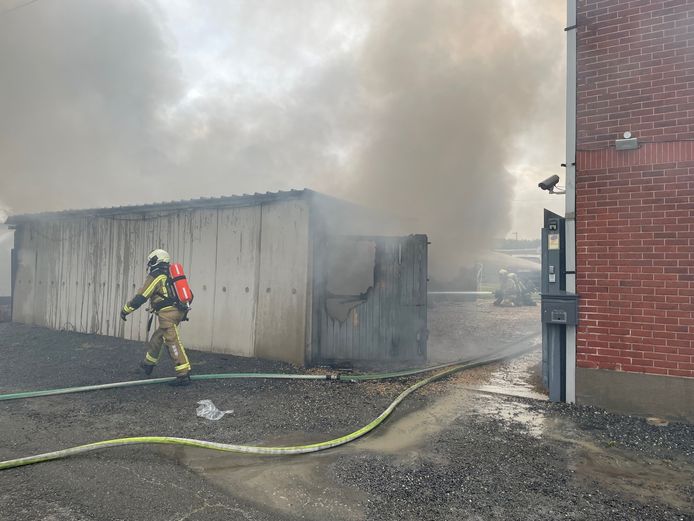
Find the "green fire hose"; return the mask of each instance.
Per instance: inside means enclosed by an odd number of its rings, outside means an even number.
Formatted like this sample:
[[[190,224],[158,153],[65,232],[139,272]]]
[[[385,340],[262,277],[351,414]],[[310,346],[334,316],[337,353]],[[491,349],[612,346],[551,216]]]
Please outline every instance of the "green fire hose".
[[[524,337],[509,346],[483,357],[477,359],[461,360],[423,368],[410,369],[390,372],[350,375],[335,373],[311,374],[276,373],[225,373],[192,375],[190,380],[243,379],[290,379],[313,380],[336,380],[352,382],[387,379],[411,376],[455,366],[473,363],[479,360],[496,361],[515,353],[520,354],[518,350],[513,348],[526,343],[531,339],[538,339],[536,333]],[[164,377],[139,380],[63,388],[32,391],[23,391],[4,394],[0,394],[0,401],[23,399],[77,393],[91,391],[168,383],[174,381],[176,377]]]
[[[359,381],[378,380],[410,376],[460,364],[466,362],[458,361],[419,369],[411,369],[393,372],[353,375],[349,375],[333,373],[315,374],[269,373],[227,373],[191,375],[191,380],[242,379],[289,379],[312,380],[335,380],[355,382]],[[168,383],[174,381],[176,377],[164,377],[139,380],[63,388],[0,394],[0,401],[23,399],[77,393],[91,391]]]
[[[166,383],[174,381],[176,377],[164,377],[139,380],[82,386],[76,387],[31,391],[27,391],[5,394],[0,395],[0,401],[13,400],[85,392],[89,391],[131,387]],[[217,374],[192,375],[190,380],[233,379],[247,378],[272,379],[293,379],[316,380],[326,380],[329,375],[286,374],[278,373],[223,373]]]

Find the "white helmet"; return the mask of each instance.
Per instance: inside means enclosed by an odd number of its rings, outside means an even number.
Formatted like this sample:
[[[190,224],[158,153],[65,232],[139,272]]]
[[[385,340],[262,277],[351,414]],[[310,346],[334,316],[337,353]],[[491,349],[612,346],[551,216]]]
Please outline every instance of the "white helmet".
[[[169,253],[162,249],[156,249],[149,253],[147,260],[147,264],[149,268],[153,268],[163,263],[170,263],[170,257]]]

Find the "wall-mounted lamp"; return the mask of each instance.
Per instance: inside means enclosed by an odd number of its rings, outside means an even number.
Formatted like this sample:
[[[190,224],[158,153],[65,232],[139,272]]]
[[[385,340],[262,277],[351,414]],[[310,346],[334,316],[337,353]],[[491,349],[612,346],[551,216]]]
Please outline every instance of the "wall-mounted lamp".
[[[616,150],[632,150],[638,148],[638,139],[632,136],[631,132],[625,131],[623,135],[623,139],[615,139],[615,146]]]

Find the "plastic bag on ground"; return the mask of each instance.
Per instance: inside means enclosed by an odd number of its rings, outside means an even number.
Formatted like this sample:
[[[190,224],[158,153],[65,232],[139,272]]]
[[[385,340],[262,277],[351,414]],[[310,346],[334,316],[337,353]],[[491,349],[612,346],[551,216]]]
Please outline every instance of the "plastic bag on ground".
[[[202,400],[198,402],[197,401],[198,407],[196,411],[197,416],[205,418],[209,420],[218,420],[226,414],[231,414],[235,411],[231,410],[222,411],[217,408],[211,400]]]

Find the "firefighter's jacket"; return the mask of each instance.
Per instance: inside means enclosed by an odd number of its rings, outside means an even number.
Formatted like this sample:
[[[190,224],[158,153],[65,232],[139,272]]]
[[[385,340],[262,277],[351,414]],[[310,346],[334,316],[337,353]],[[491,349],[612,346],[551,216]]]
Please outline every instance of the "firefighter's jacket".
[[[168,282],[168,266],[151,271],[146,278],[142,287],[132,299],[123,307],[123,311],[128,315],[137,309],[149,299],[152,310],[158,313],[161,311],[176,308],[177,301],[172,294]]]

